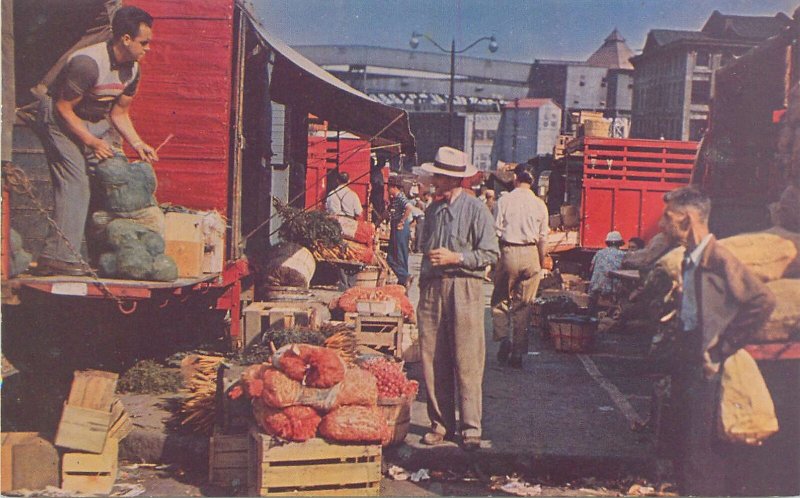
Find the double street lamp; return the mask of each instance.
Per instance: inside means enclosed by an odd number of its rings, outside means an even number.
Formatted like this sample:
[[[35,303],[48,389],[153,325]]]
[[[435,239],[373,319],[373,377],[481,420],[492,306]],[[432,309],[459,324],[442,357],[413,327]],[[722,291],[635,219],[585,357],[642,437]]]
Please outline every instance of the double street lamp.
[[[455,72],[455,55],[463,53],[467,51],[479,43],[485,40],[489,41],[488,48],[491,53],[497,52],[499,46],[494,35],[481,37],[462,49],[456,51],[455,38],[452,39],[451,46],[449,50],[443,47],[428,35],[414,31],[409,43],[412,49],[416,49],[419,45],[421,37],[426,39],[442,52],[450,53],[450,83],[448,103],[449,122],[448,137],[448,144],[453,147],[454,109],[454,94]]]

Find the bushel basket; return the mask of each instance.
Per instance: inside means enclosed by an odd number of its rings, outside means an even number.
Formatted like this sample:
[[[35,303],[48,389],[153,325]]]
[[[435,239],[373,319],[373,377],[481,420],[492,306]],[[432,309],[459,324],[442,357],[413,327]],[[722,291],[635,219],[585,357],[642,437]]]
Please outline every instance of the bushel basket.
[[[405,439],[409,431],[411,416],[411,405],[416,397],[403,396],[392,398],[378,396],[378,405],[382,412],[386,420],[391,437],[383,446],[390,446],[402,443]]]
[[[573,352],[578,353],[591,351],[594,346],[596,330],[597,330],[597,320],[593,317],[574,315],[550,315],[548,320],[550,335],[556,350],[566,352]]]

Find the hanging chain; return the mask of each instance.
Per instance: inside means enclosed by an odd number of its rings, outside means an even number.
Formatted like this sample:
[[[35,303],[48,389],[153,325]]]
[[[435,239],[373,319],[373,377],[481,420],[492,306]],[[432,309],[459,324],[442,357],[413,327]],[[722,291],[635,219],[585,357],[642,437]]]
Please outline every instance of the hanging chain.
[[[2,172],[5,182],[15,193],[26,196],[32,201],[35,207],[46,219],[50,226],[58,235],[62,239],[69,250],[79,261],[83,269],[87,271],[96,284],[107,298],[111,298],[121,307],[125,305],[125,301],[114,294],[100,278],[99,276],[83,258],[78,250],[74,247],[44,206],[38,197],[30,180],[23,170],[9,162],[2,165]]]

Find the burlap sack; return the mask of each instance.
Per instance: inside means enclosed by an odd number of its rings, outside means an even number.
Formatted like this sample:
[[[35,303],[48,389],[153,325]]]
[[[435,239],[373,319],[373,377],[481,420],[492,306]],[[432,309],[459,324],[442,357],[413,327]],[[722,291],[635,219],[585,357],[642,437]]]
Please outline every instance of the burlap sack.
[[[92,224],[95,234],[102,234],[109,223],[116,219],[128,219],[157,233],[163,238],[165,233],[165,215],[159,206],[151,206],[140,210],[129,212],[116,213],[108,211],[97,211],[92,214]]]
[[[800,338],[800,279],[783,279],[766,283],[768,287],[776,297],[776,306],[766,324],[753,336],[753,342],[780,342]]]
[[[767,438],[779,430],[772,399],[756,363],[746,350],[741,349],[723,362],[718,415],[718,430],[720,437],[731,442],[752,445],[759,445]]]
[[[778,234],[765,232],[752,232],[738,235],[720,240],[719,243],[729,251],[752,271],[763,281],[768,282],[782,278],[798,256],[798,249],[793,241]],[[656,265],[666,271],[676,280],[681,280],[681,266],[685,250],[682,246],[671,251],[661,258]]]

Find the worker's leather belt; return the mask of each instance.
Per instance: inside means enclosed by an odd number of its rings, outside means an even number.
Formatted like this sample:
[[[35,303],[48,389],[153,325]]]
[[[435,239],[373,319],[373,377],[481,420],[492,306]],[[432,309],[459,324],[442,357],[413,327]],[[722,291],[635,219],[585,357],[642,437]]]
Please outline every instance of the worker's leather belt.
[[[522,247],[535,246],[536,244],[535,242],[521,243],[513,243],[501,240],[500,239],[499,244],[502,247]]]

